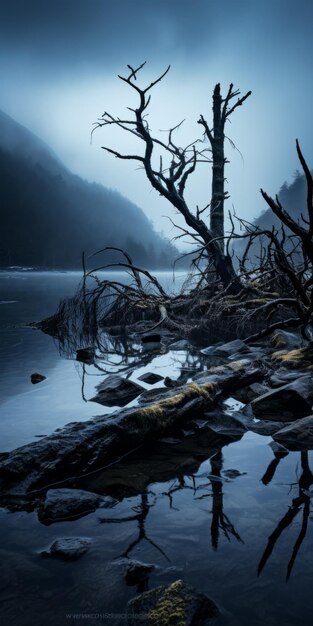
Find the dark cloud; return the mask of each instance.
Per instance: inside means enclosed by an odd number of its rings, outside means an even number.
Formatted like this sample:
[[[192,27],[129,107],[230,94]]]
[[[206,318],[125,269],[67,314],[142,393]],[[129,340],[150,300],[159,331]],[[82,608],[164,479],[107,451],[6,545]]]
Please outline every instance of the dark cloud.
[[[66,70],[82,64],[100,66],[116,63],[140,55],[157,58],[182,54],[194,58],[204,46],[209,49],[215,44],[222,26],[228,24],[231,17],[233,28],[249,6],[249,0],[242,0],[229,4],[231,15],[227,12],[228,2],[222,3],[215,0],[54,0],[45,3],[41,0],[1,0],[0,35],[2,51],[9,56],[24,55],[36,65],[44,63]]]

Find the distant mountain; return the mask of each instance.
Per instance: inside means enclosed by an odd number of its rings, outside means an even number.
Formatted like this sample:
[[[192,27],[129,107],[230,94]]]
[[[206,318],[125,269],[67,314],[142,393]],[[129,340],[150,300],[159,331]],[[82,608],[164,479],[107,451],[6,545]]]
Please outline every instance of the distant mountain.
[[[301,218],[301,213],[306,220],[308,218],[306,206],[306,201],[307,189],[305,177],[298,170],[295,174],[293,182],[288,185],[285,181],[278,193],[278,197],[280,202],[284,208],[290,215],[293,219],[298,220],[304,224]],[[264,229],[279,225],[279,220],[268,207],[257,219],[253,222]]]
[[[120,247],[128,251],[135,263],[148,268],[168,268],[178,254],[176,249],[153,230],[152,225],[142,210],[117,192],[95,183],[90,183],[71,173],[47,145],[25,128],[4,113],[0,111],[0,204],[1,220],[0,243],[0,265],[36,265],[41,267],[80,268],[82,251],[90,254],[106,246]],[[117,256],[112,253],[108,260],[116,260]]]
[[[302,219],[302,214],[305,219],[308,219],[306,204],[307,187],[304,175],[297,171],[295,174],[293,182],[289,184],[284,183],[277,194],[280,202],[289,215],[295,220],[299,220],[300,224],[305,227],[306,226]],[[262,229],[267,230],[271,230],[273,226],[278,229],[282,224],[269,207],[263,211],[252,223]],[[233,246],[236,255],[241,256],[247,243],[247,239],[235,241]],[[258,240],[256,238],[254,245],[250,248],[249,255],[251,259],[260,252]],[[286,227],[286,233],[290,232]]]

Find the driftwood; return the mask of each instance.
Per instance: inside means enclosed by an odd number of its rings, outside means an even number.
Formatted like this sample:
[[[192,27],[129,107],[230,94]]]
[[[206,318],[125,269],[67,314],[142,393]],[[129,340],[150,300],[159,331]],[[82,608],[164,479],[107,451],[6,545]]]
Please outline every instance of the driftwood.
[[[108,467],[130,452],[149,440],[153,440],[171,431],[186,419],[197,416],[212,408],[222,396],[230,395],[234,390],[261,379],[263,375],[262,370],[246,359],[229,365],[213,368],[193,383],[163,393],[151,404],[123,410],[110,415],[106,415],[84,422],[76,422],[69,424],[62,429],[40,440],[21,447],[7,454],[1,455],[0,466],[0,483],[2,494],[30,494],[37,490],[62,482],[78,474],[86,475],[97,468]]]

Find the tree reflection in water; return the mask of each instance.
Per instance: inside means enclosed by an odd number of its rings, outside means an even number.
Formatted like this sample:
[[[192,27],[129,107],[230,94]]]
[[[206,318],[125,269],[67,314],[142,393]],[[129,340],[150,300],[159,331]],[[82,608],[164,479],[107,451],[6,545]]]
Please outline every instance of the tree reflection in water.
[[[267,545],[264,551],[258,566],[258,575],[260,575],[273,551],[274,548],[279,538],[285,529],[289,527],[298,514],[302,511],[302,522],[299,534],[293,547],[292,553],[287,568],[286,579],[289,579],[300,548],[305,538],[307,530],[310,511],[310,499],[311,495],[308,490],[313,483],[313,475],[310,469],[308,459],[308,451],[301,451],[301,475],[298,481],[299,495],[291,501],[291,505],[286,513],[279,521],[273,533],[269,536]],[[268,470],[265,475],[267,475],[267,480],[262,479],[264,484],[268,484],[273,477],[275,472],[271,472],[270,479],[269,474]],[[275,471],[280,460],[279,458],[276,464]]]
[[[223,465],[223,461],[222,450],[220,450],[210,459],[212,474],[210,480],[212,487],[212,512],[211,535],[211,542],[214,549],[218,548],[220,529],[229,542],[231,539],[231,535],[236,538],[239,542],[244,543],[242,539],[231,522],[228,516],[224,513],[223,506],[224,508],[223,497],[223,482],[221,478],[221,472]]]

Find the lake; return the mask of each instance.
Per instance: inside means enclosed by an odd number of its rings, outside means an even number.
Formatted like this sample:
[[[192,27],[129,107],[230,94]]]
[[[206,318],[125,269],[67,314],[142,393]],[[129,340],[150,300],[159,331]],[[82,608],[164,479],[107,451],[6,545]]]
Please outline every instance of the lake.
[[[0,508],[1,559],[0,594],[2,623],[19,625],[67,625],[82,620],[88,624],[124,625],[127,601],[141,590],[125,584],[125,558],[132,558],[155,566],[145,587],[152,588],[181,578],[214,600],[222,611],[217,623],[227,626],[294,626],[299,623],[306,626],[312,623],[313,599],[310,592],[312,582],[313,516],[301,506],[295,508],[291,502],[299,495],[299,481],[308,461],[313,469],[312,451],[305,458],[298,453],[291,453],[276,464],[270,445],[271,438],[247,432],[241,439],[231,442],[203,434],[199,433],[180,443],[169,440],[133,455],[110,470],[94,475],[93,490],[114,496],[114,506],[109,509],[99,509],[79,519],[46,525],[39,522],[35,512],[10,512]],[[0,399],[0,452],[8,451],[47,434],[71,421],[84,420],[113,411],[91,401],[96,386],[106,375],[94,366],[83,366],[64,352],[50,336],[31,328],[27,324],[51,315],[57,308],[60,298],[73,294],[80,279],[80,273],[34,272],[0,272]],[[192,372],[204,366],[196,351],[171,350],[151,354],[146,363],[130,375],[133,380],[146,370],[177,379],[188,367]],[[40,553],[59,537],[92,537],[92,548],[76,563],[41,558]],[[38,385],[31,385],[30,377],[35,371],[47,378]],[[172,286],[171,274],[163,273],[158,275],[163,285]],[[107,371],[116,371],[118,358],[105,364]],[[173,289],[184,280],[182,274]],[[78,486],[84,488],[83,480]]]

